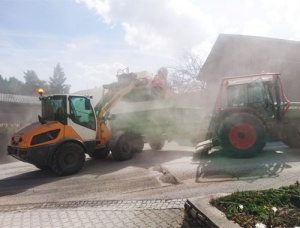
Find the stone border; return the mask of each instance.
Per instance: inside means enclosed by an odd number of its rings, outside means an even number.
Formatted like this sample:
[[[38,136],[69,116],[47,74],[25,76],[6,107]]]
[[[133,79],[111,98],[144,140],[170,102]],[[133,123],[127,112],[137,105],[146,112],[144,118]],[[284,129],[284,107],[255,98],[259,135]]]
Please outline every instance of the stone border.
[[[0,212],[7,212],[24,210],[43,209],[64,209],[68,208],[68,209],[72,208],[93,207],[97,209],[102,211],[107,210],[113,211],[122,210],[145,210],[152,209],[156,210],[173,209],[183,209],[186,199],[178,199],[166,200],[163,199],[159,200],[124,200],[126,201],[118,200],[94,201],[74,201],[56,202],[38,203],[24,204],[0,205]]]
[[[211,227],[215,228],[220,227],[225,227],[236,228],[241,227],[236,223],[234,223],[234,222],[227,219],[224,213],[219,210],[211,205],[210,202],[211,199],[216,198],[227,195],[228,194],[218,194],[214,195],[211,195],[202,197],[192,198],[188,199],[184,205],[185,209],[185,219],[191,226],[202,227]]]

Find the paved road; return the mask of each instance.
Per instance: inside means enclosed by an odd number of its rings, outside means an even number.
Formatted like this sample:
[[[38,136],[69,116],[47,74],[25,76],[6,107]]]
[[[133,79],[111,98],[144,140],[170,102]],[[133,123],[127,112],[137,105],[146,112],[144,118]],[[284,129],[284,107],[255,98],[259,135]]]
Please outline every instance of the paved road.
[[[180,227],[183,222],[183,203],[187,198],[208,195],[214,193],[228,193],[236,191],[275,188],[293,183],[299,179],[300,165],[300,152],[286,147],[280,143],[269,144],[262,154],[256,158],[246,159],[232,159],[224,157],[221,152],[217,150],[212,152],[209,157],[201,159],[193,154],[193,147],[181,147],[174,143],[170,143],[160,152],[151,151],[147,146],[142,153],[136,154],[132,160],[121,162],[114,162],[111,157],[96,161],[88,158],[82,171],[76,175],[65,177],[55,177],[51,171],[41,171],[30,165],[18,162],[2,165],[0,167],[0,209],[0,227],[26,227],[30,226],[37,227],[49,225],[48,227],[69,225],[74,221],[73,225],[81,224],[79,220],[88,227],[94,227],[123,226],[127,227],[144,226],[143,221],[151,217],[151,227]],[[120,206],[117,210],[113,210],[113,206],[127,202],[126,207]],[[157,207],[159,199],[168,206],[162,208]],[[153,206],[139,208],[142,202]],[[130,219],[123,223],[123,216]],[[180,203],[174,207],[173,200]],[[50,207],[43,207],[43,205],[50,205]],[[77,217],[78,221],[72,218]],[[57,223],[50,223],[57,220]],[[95,201],[97,205],[93,205]]]

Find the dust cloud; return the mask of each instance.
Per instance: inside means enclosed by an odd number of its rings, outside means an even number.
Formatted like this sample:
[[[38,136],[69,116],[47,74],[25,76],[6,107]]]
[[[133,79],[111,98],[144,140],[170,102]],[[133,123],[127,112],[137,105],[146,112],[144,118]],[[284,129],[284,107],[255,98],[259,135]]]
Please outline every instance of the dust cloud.
[[[11,96],[11,102],[7,101],[0,101],[1,106],[0,113],[0,164],[4,164],[8,162],[15,161],[17,160],[7,155],[7,147],[9,143],[11,135],[18,129],[28,124],[33,122],[38,121],[38,115],[40,115],[40,111],[41,109],[39,103],[38,97],[30,97],[32,100],[36,99],[36,103],[29,103],[25,104],[17,100],[17,102],[12,102],[15,96]],[[22,96],[18,96],[19,99]],[[29,98],[25,96],[24,96],[24,98]]]

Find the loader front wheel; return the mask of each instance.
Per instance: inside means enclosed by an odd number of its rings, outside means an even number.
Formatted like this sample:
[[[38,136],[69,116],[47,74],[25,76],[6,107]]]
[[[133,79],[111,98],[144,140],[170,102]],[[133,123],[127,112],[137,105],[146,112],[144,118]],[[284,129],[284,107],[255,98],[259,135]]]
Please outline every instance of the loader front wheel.
[[[53,172],[60,176],[65,175],[69,175],[77,173],[82,167],[84,165],[85,159],[85,154],[83,149],[79,144],[71,142],[62,145],[56,150],[53,156],[52,164],[52,168]]]
[[[88,155],[92,158],[96,160],[101,159],[102,159],[106,158],[109,154],[110,152],[108,148],[106,147],[100,149],[96,149],[93,151],[88,153]]]
[[[235,113],[225,118],[222,123],[218,133],[221,146],[224,150],[226,154],[232,157],[241,158],[253,157],[261,151],[264,147],[266,143],[266,132],[263,122],[253,115],[245,113]]]

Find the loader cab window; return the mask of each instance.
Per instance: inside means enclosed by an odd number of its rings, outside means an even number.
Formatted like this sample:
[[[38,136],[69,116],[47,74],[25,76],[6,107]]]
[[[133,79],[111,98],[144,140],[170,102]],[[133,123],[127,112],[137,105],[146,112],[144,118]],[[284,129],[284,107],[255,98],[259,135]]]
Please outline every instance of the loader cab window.
[[[42,118],[47,121],[58,121],[65,125],[66,123],[67,125],[67,114],[66,97],[64,96],[50,96],[42,99]]]
[[[89,99],[85,97],[74,97],[70,96],[69,98],[70,108],[70,117],[73,122],[77,124],[88,128],[94,130],[96,130],[96,124],[95,115]]]

